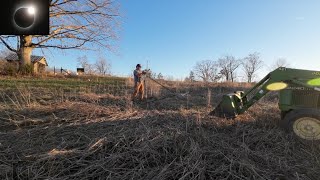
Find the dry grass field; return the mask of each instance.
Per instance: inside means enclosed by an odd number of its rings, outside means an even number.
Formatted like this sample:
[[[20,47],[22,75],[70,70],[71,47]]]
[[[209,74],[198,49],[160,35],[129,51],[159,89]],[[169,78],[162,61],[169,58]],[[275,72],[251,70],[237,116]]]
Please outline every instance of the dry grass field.
[[[183,99],[173,96],[164,89],[154,84],[148,83],[148,94],[150,102],[139,103],[130,101],[131,82],[126,80],[116,83],[111,83],[93,80],[88,84],[87,80],[61,80],[32,80],[18,81],[10,79],[7,83],[12,85],[3,85],[6,80],[2,79],[2,89],[0,93],[0,179],[162,179],[287,179],[306,179],[315,180],[320,178],[320,153],[318,147],[301,143],[291,135],[284,132],[277,126],[280,117],[277,105],[277,95],[271,93],[252,107],[248,112],[234,120],[228,120],[206,115],[217,104],[223,94],[236,90],[251,87],[245,84],[216,84],[209,87],[200,84],[174,83],[166,82],[167,86],[180,93],[189,92]],[[37,85],[29,82],[36,81]]]

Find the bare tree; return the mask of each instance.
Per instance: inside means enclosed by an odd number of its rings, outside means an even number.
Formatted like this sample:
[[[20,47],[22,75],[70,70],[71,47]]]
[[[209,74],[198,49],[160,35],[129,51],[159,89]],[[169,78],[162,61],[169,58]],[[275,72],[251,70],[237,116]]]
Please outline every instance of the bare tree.
[[[3,59],[12,53],[10,50],[6,49],[1,49],[0,52],[0,59]]]
[[[189,76],[190,77],[188,77],[191,82],[194,82],[195,80],[195,76],[193,71],[190,71]]]
[[[148,71],[149,77],[150,77],[154,79],[158,78],[157,77],[157,73],[150,70],[149,73]]]
[[[194,68],[195,75],[202,79],[205,82],[215,82],[220,78],[218,75],[218,65],[215,61],[209,60],[202,60],[204,61],[197,62]]]
[[[106,59],[107,58],[101,57],[99,57],[95,63],[95,67],[97,71],[100,75],[105,75],[109,73],[111,68],[111,64],[108,63]]]
[[[116,31],[118,25],[117,18],[119,16],[117,4],[112,0],[65,0],[50,0],[50,8],[49,12],[50,22],[50,35],[46,36],[28,35],[13,36],[9,35],[4,36],[0,36],[0,40],[5,47],[17,54],[22,65],[31,64],[31,57],[32,51],[36,48],[47,48],[70,49],[90,49],[87,47],[102,47],[111,49],[112,40],[117,39]]]
[[[184,81],[187,82],[194,82],[195,80],[195,75],[193,71],[190,71],[189,76],[187,77],[185,77]]]
[[[157,76],[157,79],[163,79],[164,78],[162,74],[163,73],[159,73]]]
[[[83,68],[84,68],[85,73],[88,74],[95,74],[95,68],[93,64],[89,63],[87,56],[82,56],[77,58],[78,65],[82,67]]]
[[[168,75],[164,77],[164,80],[169,81],[175,81],[175,79],[172,75]]]
[[[5,73],[6,69],[11,68],[13,70],[15,69],[13,69],[11,64],[11,67],[5,59],[5,56],[6,58],[9,54],[10,56],[11,51],[10,51],[7,49],[1,49],[0,52],[0,74]]]
[[[289,67],[291,66],[289,62],[286,62],[288,61],[284,58],[280,58],[275,61],[274,62],[271,66],[271,69],[269,70],[274,70],[280,67]]]
[[[96,72],[95,65],[93,64],[88,64],[87,67],[86,75],[87,74],[91,75],[96,74],[97,70]]]
[[[255,73],[261,68],[262,68],[263,61],[259,59],[261,58],[260,57],[259,53],[255,52],[255,53],[250,54],[246,57],[244,58],[242,63],[243,69],[247,79],[247,82],[252,82],[253,78],[255,77]]]
[[[77,58],[78,65],[85,69],[86,69],[86,68],[88,65],[89,64],[87,56],[83,55],[85,56],[81,56]]]
[[[235,72],[238,68],[240,66],[241,62],[240,60],[235,60],[237,59],[233,56],[227,55],[218,60],[219,67],[221,68],[220,73],[221,75],[225,77],[226,81],[229,81],[234,82],[236,77],[236,72]]]

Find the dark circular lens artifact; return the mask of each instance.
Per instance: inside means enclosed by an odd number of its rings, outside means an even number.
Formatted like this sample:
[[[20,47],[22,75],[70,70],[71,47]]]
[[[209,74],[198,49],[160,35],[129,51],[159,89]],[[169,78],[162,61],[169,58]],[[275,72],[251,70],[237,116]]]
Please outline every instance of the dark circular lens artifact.
[[[34,22],[35,17],[34,12],[30,11],[30,8],[26,8],[24,7],[19,9],[15,12],[14,16],[14,20],[17,25],[22,28],[27,28],[31,26]]]

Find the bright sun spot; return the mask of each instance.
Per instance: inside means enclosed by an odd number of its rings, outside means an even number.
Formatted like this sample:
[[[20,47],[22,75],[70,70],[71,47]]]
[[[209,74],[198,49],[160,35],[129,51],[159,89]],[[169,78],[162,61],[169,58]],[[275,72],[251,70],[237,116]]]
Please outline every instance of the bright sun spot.
[[[35,14],[35,8],[33,7],[29,7],[28,9],[28,13],[31,14]]]

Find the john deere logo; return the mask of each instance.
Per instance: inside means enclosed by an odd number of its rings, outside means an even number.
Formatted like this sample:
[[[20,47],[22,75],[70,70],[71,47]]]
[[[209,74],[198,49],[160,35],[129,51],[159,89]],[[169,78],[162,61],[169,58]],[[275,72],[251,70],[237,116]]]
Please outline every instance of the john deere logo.
[[[288,87],[285,89],[296,90],[306,90],[306,88],[304,87],[294,87],[290,86],[292,87]]]

